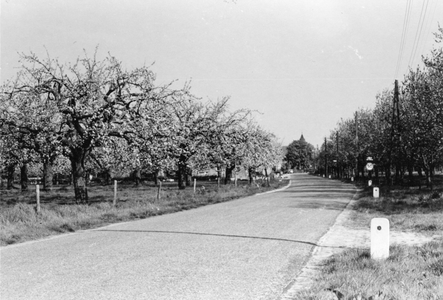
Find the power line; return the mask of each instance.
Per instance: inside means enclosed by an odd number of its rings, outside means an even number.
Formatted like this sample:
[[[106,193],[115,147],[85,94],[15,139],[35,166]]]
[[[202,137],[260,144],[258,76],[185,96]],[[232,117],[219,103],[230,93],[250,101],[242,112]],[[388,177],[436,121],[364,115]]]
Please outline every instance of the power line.
[[[433,23],[435,15],[435,11],[437,10],[438,2],[441,0],[434,0],[434,5],[432,10],[431,8],[431,13],[432,15],[430,19],[430,22],[426,22],[427,25],[425,27],[425,34],[428,33],[430,33],[431,27]],[[421,53],[423,54],[425,50],[426,43],[422,43]]]
[[[410,12],[411,2],[413,0],[407,0],[406,8],[405,9],[405,13],[402,31],[401,40],[400,44],[399,51],[395,73],[395,77],[397,77],[403,55],[404,47],[406,38],[407,28],[408,30]]]
[[[415,37],[414,39],[413,50],[410,57],[409,62],[409,66],[411,67],[415,59],[415,57],[418,46],[421,36],[422,29],[426,14],[427,8],[430,0],[426,0],[426,2],[425,1],[422,2],[422,6],[419,20]],[[426,3],[426,7],[425,4],[425,2]]]

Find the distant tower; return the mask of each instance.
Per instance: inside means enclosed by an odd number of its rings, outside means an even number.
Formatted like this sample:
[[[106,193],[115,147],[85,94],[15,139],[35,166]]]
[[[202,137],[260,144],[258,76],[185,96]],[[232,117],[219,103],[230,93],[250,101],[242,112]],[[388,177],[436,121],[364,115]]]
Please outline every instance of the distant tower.
[[[305,142],[306,142],[304,137],[302,133],[301,136],[299,140]]]

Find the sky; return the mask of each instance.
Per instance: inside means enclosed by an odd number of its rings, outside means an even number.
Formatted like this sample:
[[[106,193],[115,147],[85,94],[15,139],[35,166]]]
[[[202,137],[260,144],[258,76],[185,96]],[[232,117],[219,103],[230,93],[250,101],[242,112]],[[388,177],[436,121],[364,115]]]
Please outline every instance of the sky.
[[[119,59],[127,69],[147,65],[157,74],[157,84],[164,84],[175,80],[178,88],[191,81],[192,93],[206,101],[215,101],[229,95],[230,111],[245,108],[254,111],[256,121],[266,130],[272,132],[286,145],[303,135],[307,142],[319,147],[341,119],[350,119],[359,108],[374,108],[376,94],[387,88],[393,88],[395,78],[401,81],[409,66],[418,67],[421,55],[428,55],[435,43],[433,33],[437,31],[439,21],[443,27],[443,1],[437,0],[197,0],[1,0],[1,82],[13,78],[19,69],[19,53],[35,53],[41,57],[57,58],[62,62],[72,62],[86,51],[91,56],[98,46],[98,56],[104,57],[109,53]]]

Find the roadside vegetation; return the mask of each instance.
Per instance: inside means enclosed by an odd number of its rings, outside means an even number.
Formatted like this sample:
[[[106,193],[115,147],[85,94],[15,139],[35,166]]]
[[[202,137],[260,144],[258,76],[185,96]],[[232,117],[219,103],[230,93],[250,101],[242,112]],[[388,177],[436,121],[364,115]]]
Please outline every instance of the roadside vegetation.
[[[364,189],[354,208],[354,213],[347,226],[356,229],[369,229],[371,219],[377,217],[389,218],[392,231],[412,232],[434,238],[432,242],[421,246],[407,246],[391,245],[390,256],[386,261],[375,261],[370,258],[370,249],[362,250],[350,249],[332,257],[325,262],[321,275],[310,290],[303,292],[297,299],[443,299],[443,177],[443,99],[442,94],[443,72],[443,28],[439,27],[435,35],[435,45],[429,54],[422,56],[423,66],[411,67],[400,83],[396,79],[393,86],[376,95],[375,109],[361,109],[355,112],[354,118],[340,120],[318,151],[313,162],[316,167],[314,172],[330,178],[348,179],[355,178]],[[369,179],[380,189],[380,196],[377,200],[372,197],[372,188],[366,187]]]
[[[75,198],[78,203],[88,204],[89,198],[88,183],[93,178],[108,182],[120,178],[132,178],[138,185],[143,177],[156,182],[161,178],[174,178],[178,189],[187,189],[192,176],[208,175],[214,173],[227,184],[241,172],[252,181],[255,174],[270,176],[272,171],[276,171],[282,156],[281,142],[274,134],[263,129],[254,119],[254,112],[247,109],[229,110],[229,96],[213,101],[204,102],[192,93],[190,84],[186,83],[180,89],[175,81],[165,84],[156,82],[156,75],[146,66],[129,69],[121,62],[111,55],[100,59],[97,49],[92,57],[87,54],[73,62],[62,62],[56,59],[38,57],[33,53],[20,55],[21,66],[16,77],[6,81],[0,87],[0,186],[4,178],[7,189],[13,189],[13,183],[20,180],[21,190],[26,192],[31,181],[41,181],[44,191],[50,191],[58,181],[69,182],[73,185]]]
[[[20,53],[21,66],[16,76],[2,83],[0,92],[0,245],[7,245],[61,233],[91,228],[108,224],[172,212],[242,197],[272,188],[255,182],[256,177],[271,179],[278,172],[282,156],[281,142],[274,134],[263,129],[254,119],[254,113],[248,109],[230,111],[227,96],[215,101],[205,101],[193,94],[189,82],[180,87],[177,82],[156,83],[156,75],[147,65],[129,69],[123,63],[110,54],[103,58],[96,49],[92,56],[85,53],[74,62],[63,62],[48,56],[43,58],[31,53]],[[200,183],[195,193],[192,187],[192,178],[219,179],[217,185],[213,182]],[[41,210],[37,208],[34,184],[41,184]],[[112,184],[116,180],[123,180],[119,185],[118,202],[115,206]],[[239,187],[234,187],[234,179],[248,179]],[[163,179],[165,183],[158,199],[157,192]]]
[[[344,178],[361,177],[366,173],[372,173],[372,178],[376,181],[382,178],[391,185],[399,185],[405,182],[412,186],[426,186],[430,188],[436,185],[435,178],[437,171],[443,171],[443,97],[442,93],[443,85],[443,27],[439,27],[435,35],[435,45],[429,54],[422,56],[423,66],[411,67],[403,79],[395,81],[393,87],[389,87],[378,94],[373,109],[363,108],[356,111],[354,117],[339,120],[335,129],[331,130],[329,135],[317,151],[313,164],[317,173],[327,176]],[[373,163],[368,170],[367,166],[368,162]]]
[[[401,299],[443,299],[443,176],[436,176],[435,181],[438,185],[432,189],[414,190],[398,187],[391,191],[382,186],[380,198],[376,199],[372,198],[372,188],[365,188],[355,205],[353,215],[345,225],[354,229],[369,229],[371,218],[380,217],[389,219],[392,231],[411,232],[435,237],[432,242],[419,246],[390,245],[390,257],[384,261],[378,261],[370,259],[370,249],[349,249],[325,261],[321,276],[317,278],[312,288],[300,294],[300,299]]]
[[[246,182],[239,182],[238,186],[233,185],[223,185],[219,186],[213,182],[198,182],[195,194],[193,189],[185,190],[178,189],[174,183],[165,184],[161,190],[159,200],[157,196],[158,188],[153,185],[142,184],[135,188],[133,184],[120,184],[118,190],[118,201],[116,206],[113,205],[113,187],[97,185],[89,187],[90,200],[88,204],[77,204],[74,200],[74,190],[72,186],[63,186],[41,194],[41,213],[36,213],[35,192],[22,193],[18,190],[0,191],[0,246],[8,245],[41,238],[59,234],[94,228],[114,223],[140,219],[195,208],[206,205],[228,201],[270,190],[287,185],[288,180],[276,181],[271,182],[269,187],[263,181],[250,185]]]

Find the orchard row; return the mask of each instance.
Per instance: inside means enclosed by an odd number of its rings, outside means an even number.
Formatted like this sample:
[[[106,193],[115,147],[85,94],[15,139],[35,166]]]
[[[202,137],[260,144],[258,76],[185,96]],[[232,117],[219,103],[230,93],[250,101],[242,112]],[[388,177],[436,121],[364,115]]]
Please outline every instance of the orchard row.
[[[224,170],[226,178],[230,179],[234,172],[240,168],[247,170],[250,174],[259,169],[267,170],[278,165],[281,160],[281,146],[274,135],[264,130],[254,122],[251,111],[245,109],[232,112],[228,109],[228,97],[212,102],[204,102],[192,94],[189,83],[180,88],[175,88],[176,82],[160,85],[155,83],[156,75],[146,66],[125,71],[121,62],[110,55],[102,60],[85,56],[70,64],[63,64],[53,58],[41,59],[33,53],[20,55],[22,66],[15,79],[4,83],[1,89],[0,112],[0,168],[5,170],[10,181],[15,169],[20,167],[24,179],[29,166],[39,164],[43,166],[43,185],[46,190],[51,189],[53,174],[68,173],[72,176],[76,200],[80,202],[87,201],[87,176],[89,171],[105,173],[112,178],[128,172],[158,174],[169,171],[176,171],[179,188],[184,189],[192,171],[211,169]]]

